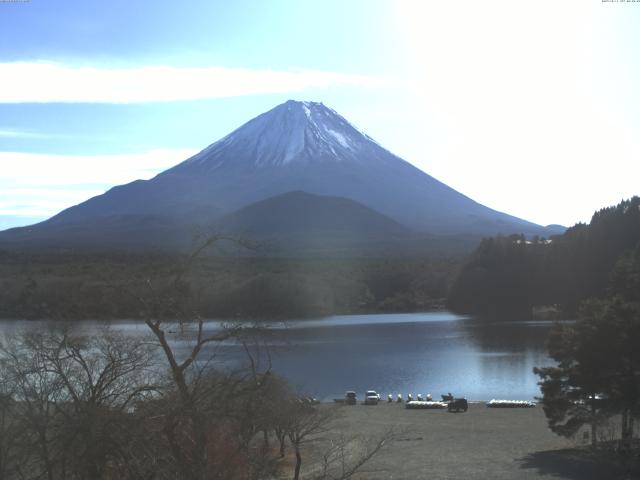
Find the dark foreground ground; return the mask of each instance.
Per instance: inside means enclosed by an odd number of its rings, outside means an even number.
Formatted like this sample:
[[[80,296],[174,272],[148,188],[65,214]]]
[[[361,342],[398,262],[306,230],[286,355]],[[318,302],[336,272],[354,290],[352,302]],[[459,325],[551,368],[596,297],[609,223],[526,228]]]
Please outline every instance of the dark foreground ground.
[[[324,406],[340,413],[335,423],[338,431],[331,431],[335,439],[342,432],[347,435],[363,435],[370,438],[378,436],[392,427],[400,433],[367,466],[366,470],[354,478],[363,479],[545,479],[598,480],[640,478],[638,471],[609,459],[613,454],[601,453],[595,455],[584,445],[589,442],[581,433],[576,439],[567,439],[557,436],[548,429],[542,408],[516,409],[490,409],[481,404],[472,404],[468,412],[459,414],[438,410],[406,410],[403,404],[383,403],[376,406]],[[315,453],[307,451],[307,477],[311,477],[312,457],[330,444],[330,439],[307,446]]]

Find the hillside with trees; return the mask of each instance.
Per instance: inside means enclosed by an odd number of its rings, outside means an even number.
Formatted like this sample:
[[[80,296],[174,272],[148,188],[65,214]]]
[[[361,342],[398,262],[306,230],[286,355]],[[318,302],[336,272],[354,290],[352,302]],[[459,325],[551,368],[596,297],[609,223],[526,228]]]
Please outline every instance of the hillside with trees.
[[[459,260],[454,258],[381,258],[318,258],[226,257],[219,255],[201,258],[182,288],[196,297],[199,311],[208,318],[277,319],[298,318],[351,313],[423,311],[443,307],[447,292],[459,266]],[[179,255],[122,254],[84,255],[76,253],[60,254],[24,254],[0,252],[0,318],[19,319],[63,318],[67,320],[140,318],[139,309],[135,301],[119,294],[116,286],[141,284],[148,278],[155,278],[159,288],[167,283],[187,257]]]
[[[634,197],[615,206],[602,209],[594,214],[589,224],[578,224],[567,230],[565,234],[546,239],[538,237],[527,239],[522,235],[488,238],[483,240],[461,269],[448,295],[448,307],[454,311],[478,314],[507,314],[530,315],[536,307],[551,306],[565,316],[575,316],[581,301],[594,297],[601,297],[607,293],[613,269],[617,261],[627,261],[640,243],[640,197]]]

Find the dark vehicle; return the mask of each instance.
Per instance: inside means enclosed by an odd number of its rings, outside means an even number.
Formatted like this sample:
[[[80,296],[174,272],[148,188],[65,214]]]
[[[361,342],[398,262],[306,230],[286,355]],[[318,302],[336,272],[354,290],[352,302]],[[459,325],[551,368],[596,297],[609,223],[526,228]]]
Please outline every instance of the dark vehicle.
[[[347,391],[345,394],[345,398],[346,404],[351,405],[355,405],[357,402],[357,397],[355,392],[353,391]]]
[[[466,412],[468,409],[468,402],[466,398],[456,398],[449,402],[448,407],[448,411],[451,412],[456,412],[456,413],[461,411]]]

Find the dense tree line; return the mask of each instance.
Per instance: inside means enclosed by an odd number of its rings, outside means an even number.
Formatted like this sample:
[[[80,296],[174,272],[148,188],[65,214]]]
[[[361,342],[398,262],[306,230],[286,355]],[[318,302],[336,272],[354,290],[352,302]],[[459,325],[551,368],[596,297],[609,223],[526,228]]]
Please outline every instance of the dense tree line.
[[[535,306],[557,306],[565,316],[575,315],[582,301],[589,298],[602,296],[606,294],[612,270],[617,261],[627,255],[640,243],[640,197],[634,197],[615,206],[603,209],[594,214],[589,224],[577,224],[562,235],[546,239],[536,238],[528,239],[521,235],[485,239],[464,265],[450,290],[447,303],[450,308],[457,311],[482,314],[515,313],[529,315]]]
[[[200,259],[186,283],[182,287],[196,294],[200,313],[210,318],[297,318],[342,313],[393,311],[419,311],[443,306],[447,291],[459,265],[457,259],[399,259],[294,259],[255,257],[250,258],[210,256]],[[78,318],[141,318],[139,306],[134,299],[120,295],[114,285],[135,284],[152,275],[158,286],[167,285],[175,273],[175,265],[185,261],[184,256],[98,255],[47,254],[23,256],[5,253],[0,259],[0,318],[45,318],[56,312],[69,319]]]

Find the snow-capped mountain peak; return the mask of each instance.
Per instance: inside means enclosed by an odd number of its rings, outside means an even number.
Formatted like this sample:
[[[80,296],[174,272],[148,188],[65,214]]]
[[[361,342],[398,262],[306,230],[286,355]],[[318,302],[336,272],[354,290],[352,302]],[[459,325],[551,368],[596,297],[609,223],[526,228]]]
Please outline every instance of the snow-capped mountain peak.
[[[299,101],[290,100],[282,104],[248,122],[177,167],[193,167],[197,165],[208,171],[212,171],[229,162],[236,162],[245,166],[261,167],[270,166],[283,166],[296,162],[358,161],[363,150],[375,143],[336,112],[319,102]]]

